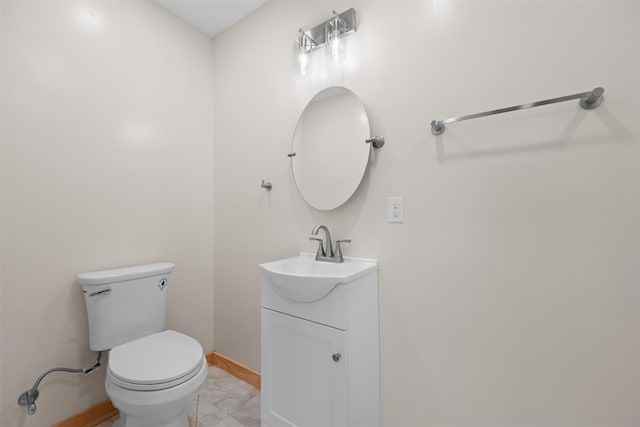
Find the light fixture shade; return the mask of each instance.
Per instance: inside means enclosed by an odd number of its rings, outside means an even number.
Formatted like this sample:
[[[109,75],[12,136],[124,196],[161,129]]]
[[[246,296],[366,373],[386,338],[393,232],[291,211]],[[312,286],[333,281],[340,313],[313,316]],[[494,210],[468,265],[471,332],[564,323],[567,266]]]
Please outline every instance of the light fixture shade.
[[[301,76],[306,76],[312,73],[313,69],[311,65],[310,57],[309,53],[301,49],[298,53],[298,60],[297,58],[298,66],[298,71]]]
[[[326,22],[325,28],[326,52],[329,59],[335,63],[343,62],[346,57],[343,44],[342,35],[346,32],[347,28],[346,22],[334,12],[334,17]]]
[[[301,35],[298,39],[297,60],[297,65],[300,76],[305,76],[311,74],[313,70],[311,62],[311,58],[310,54],[313,49],[316,45],[312,38],[304,31],[300,30]]]

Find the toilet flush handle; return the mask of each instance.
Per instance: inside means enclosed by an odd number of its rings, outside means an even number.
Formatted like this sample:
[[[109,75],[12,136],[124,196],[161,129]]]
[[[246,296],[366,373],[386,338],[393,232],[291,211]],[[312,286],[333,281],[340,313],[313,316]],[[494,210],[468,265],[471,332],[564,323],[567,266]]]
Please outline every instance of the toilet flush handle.
[[[106,288],[95,292],[89,293],[89,297],[91,297],[104,294],[108,294],[113,290],[109,287]]]

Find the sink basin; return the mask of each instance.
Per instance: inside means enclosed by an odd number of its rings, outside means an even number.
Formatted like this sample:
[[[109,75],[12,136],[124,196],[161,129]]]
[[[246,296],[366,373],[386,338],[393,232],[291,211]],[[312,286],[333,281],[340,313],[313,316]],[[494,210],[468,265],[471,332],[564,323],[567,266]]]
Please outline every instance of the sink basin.
[[[377,261],[368,259],[344,257],[344,263],[334,263],[315,260],[315,254],[301,252],[298,256],[262,264],[260,264],[260,268],[271,286],[282,296],[297,302],[307,303],[316,301],[325,297],[337,286],[341,284],[346,284],[372,272],[377,269]]]

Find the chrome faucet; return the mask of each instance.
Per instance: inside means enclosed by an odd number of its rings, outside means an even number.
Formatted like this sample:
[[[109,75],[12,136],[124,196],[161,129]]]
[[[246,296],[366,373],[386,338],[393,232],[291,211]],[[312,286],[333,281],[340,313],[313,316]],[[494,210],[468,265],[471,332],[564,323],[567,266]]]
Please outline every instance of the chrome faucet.
[[[316,260],[329,262],[340,263],[345,262],[341,250],[341,243],[350,243],[351,239],[336,240],[335,251],[334,251],[330,233],[328,228],[324,225],[316,225],[311,232],[312,235],[317,236],[319,231],[323,230],[325,234],[325,240],[317,237],[310,237],[309,240],[314,240],[319,242],[318,249],[316,255]]]

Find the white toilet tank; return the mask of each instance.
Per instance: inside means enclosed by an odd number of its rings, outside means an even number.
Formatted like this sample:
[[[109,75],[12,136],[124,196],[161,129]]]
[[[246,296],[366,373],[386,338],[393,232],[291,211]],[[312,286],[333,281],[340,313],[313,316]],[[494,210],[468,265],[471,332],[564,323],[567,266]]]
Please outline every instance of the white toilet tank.
[[[169,284],[174,263],[157,263],[146,265],[129,267],[77,274],[77,280],[81,284],[85,299],[89,326],[90,348],[95,351],[104,351],[124,343],[165,330]]]

